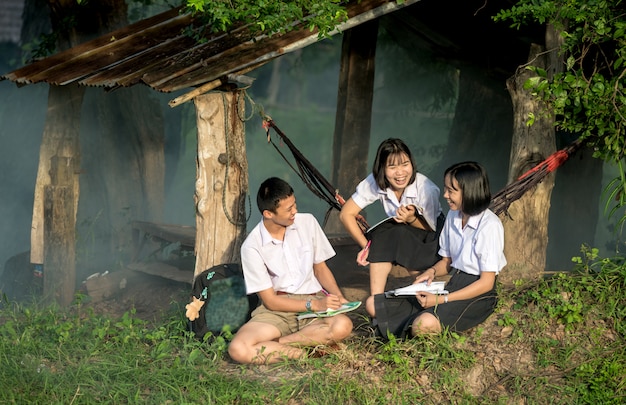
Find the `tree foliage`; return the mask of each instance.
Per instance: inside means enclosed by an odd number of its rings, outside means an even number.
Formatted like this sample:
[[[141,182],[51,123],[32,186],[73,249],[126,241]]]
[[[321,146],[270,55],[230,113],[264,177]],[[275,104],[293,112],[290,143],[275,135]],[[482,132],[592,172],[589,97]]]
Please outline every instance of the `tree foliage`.
[[[626,153],[626,95],[624,91],[626,72],[626,12],[623,0],[521,0],[509,9],[503,10],[493,18],[497,21],[510,21],[513,28],[519,28],[523,25],[536,23],[553,25],[561,35],[562,43],[559,51],[566,63],[561,72],[551,76],[542,68],[527,66],[538,75],[528,80],[525,85],[537,97],[544,101],[555,118],[555,125],[562,130],[580,135],[588,145],[594,148],[594,156],[617,166],[620,174],[605,190],[607,201],[606,212],[611,215],[626,206],[626,177],[623,163]],[[624,214],[617,225],[623,224],[626,220]]]
[[[186,0],[187,8],[193,13],[202,17],[205,24],[214,32],[223,32],[241,24],[247,25],[255,30],[269,35],[289,31],[295,28],[298,23],[302,23],[312,31],[318,29],[320,38],[326,36],[339,24],[347,19],[347,14],[343,6],[344,2],[337,0],[286,0],[282,1],[278,0]]]
[[[621,1],[558,0],[554,1],[522,0],[510,9],[501,11],[495,20],[512,20],[514,28],[533,21],[554,25],[564,38],[560,50],[566,62],[565,69],[550,80],[545,70],[530,66],[539,75],[530,79],[526,85],[539,97],[546,101],[554,113],[557,126],[562,130],[580,134],[595,147],[596,157],[615,162],[622,159],[626,152],[626,140],[624,135],[626,123],[626,95],[623,90],[626,71],[626,19]]]

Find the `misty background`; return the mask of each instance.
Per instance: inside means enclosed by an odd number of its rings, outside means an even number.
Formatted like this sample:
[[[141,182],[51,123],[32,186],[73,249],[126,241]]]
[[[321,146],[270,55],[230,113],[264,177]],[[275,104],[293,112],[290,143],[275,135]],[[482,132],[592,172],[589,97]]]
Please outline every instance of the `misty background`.
[[[335,120],[341,44],[341,37],[337,36],[275,60],[247,75],[256,79],[247,91],[253,101],[246,104],[246,146],[249,169],[250,199],[248,229],[253,228],[261,218],[256,206],[255,197],[258,186],[266,177],[277,176],[288,181],[295,188],[299,211],[313,213],[322,224],[329,206],[312,194],[267,141],[258,111],[262,109],[326,178],[331,179],[332,144]],[[371,168],[376,148],[381,141],[389,137],[402,138],[414,152],[418,170],[430,178],[442,189],[442,169],[459,160],[447,154],[449,132],[454,119],[457,97],[459,72],[452,66],[413,46],[410,39],[396,38],[381,22],[376,55],[376,73],[369,153],[367,167]],[[40,146],[46,115],[48,86],[42,83],[19,88],[9,81],[0,81],[0,275],[10,257],[29,251],[32,209]],[[166,104],[178,95],[146,91],[147,97],[153,98],[162,109],[165,125],[165,208],[162,222],[181,225],[195,225],[194,196],[196,144],[195,108],[191,102],[172,109]],[[502,133],[501,142],[485,143],[462,159],[478,161],[486,167],[490,175],[492,194],[506,186],[512,123],[504,117],[492,116],[476,105],[476,114],[483,115],[493,129]],[[84,206],[89,199],[81,196],[77,222],[77,256],[89,257],[97,247],[98,206]],[[588,212],[581,215],[598,216],[598,226],[585,242],[600,249],[603,256],[613,255],[621,247],[620,234],[612,233],[616,219],[607,220],[602,200],[596,212]],[[566,270],[571,268],[571,257],[579,255],[580,241],[560,237],[549,241],[547,270]],[[22,67],[24,42],[14,36],[0,35],[0,75]],[[577,195],[559,195],[559,180],[567,176],[576,177],[577,163],[570,161],[557,170],[556,186],[552,197],[552,210],[558,212],[559,202]],[[575,220],[551,214],[550,229],[576,226]],[[81,121],[81,147],[88,149],[90,124]],[[377,204],[366,212],[371,223],[383,215]],[[101,96],[103,89],[88,88],[84,103]],[[612,167],[605,165],[602,188],[616,175]],[[97,164],[97,155],[89,155],[89,161],[83,161],[83,166]],[[77,267],[77,282],[90,275]],[[338,190],[346,200],[352,194],[351,190]],[[499,86],[504,97],[509,97],[503,81]],[[113,269],[111,263],[103,263],[101,271]],[[447,212],[448,206],[441,197],[443,210]],[[279,137],[272,132],[274,141],[280,145]],[[282,152],[291,156],[285,146]]]

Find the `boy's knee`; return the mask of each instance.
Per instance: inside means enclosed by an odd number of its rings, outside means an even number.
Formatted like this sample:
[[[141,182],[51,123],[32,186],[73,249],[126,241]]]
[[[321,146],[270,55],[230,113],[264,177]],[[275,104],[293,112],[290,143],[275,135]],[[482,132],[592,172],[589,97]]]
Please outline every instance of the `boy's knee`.
[[[353,328],[353,324],[352,320],[348,317],[346,315],[345,320],[344,322],[343,320],[343,335],[342,339],[348,337],[352,332]]]
[[[343,340],[350,335],[353,329],[353,324],[350,318],[344,315],[336,318],[331,329],[332,331],[332,340],[337,341]]]
[[[232,340],[228,347],[228,353],[231,358],[235,361],[241,363],[247,363],[246,358],[246,349],[244,345],[236,340]]]

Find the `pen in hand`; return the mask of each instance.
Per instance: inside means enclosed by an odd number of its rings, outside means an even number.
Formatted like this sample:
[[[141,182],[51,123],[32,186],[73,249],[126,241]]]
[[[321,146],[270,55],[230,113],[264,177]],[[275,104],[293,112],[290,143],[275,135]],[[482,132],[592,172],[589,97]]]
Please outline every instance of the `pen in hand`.
[[[321,291],[326,297],[330,297],[332,296],[326,289],[322,288]],[[330,306],[330,303],[326,310],[328,312],[336,310]],[[339,304],[340,305],[341,305],[340,301]]]

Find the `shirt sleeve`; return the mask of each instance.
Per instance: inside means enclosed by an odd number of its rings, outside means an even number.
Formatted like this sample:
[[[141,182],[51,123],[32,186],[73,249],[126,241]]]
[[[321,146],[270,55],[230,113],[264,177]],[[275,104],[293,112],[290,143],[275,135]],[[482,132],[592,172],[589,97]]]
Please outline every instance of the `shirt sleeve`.
[[[433,231],[437,229],[437,218],[441,212],[441,207],[439,199],[440,190],[432,181],[425,177],[425,180],[419,188],[420,192],[419,199],[421,205],[416,208],[418,212],[426,221]]]
[[[379,199],[379,189],[374,180],[373,174],[370,174],[362,181],[358,184],[355,193],[352,194],[351,198],[359,208],[363,209]]]
[[[310,214],[303,214],[309,221],[308,227],[311,231],[313,239],[314,253],[314,259],[313,257],[314,264],[320,263],[331,258],[336,254],[330,242],[323,231],[316,218]]]
[[[256,246],[244,243],[241,249],[241,254],[242,266],[247,294],[255,293],[264,290],[273,286],[271,278],[267,270],[263,257],[258,249],[262,248],[260,243]]]
[[[451,228],[453,215],[450,214],[455,211],[450,211],[447,216],[443,226],[442,232],[440,234],[439,239],[439,243],[440,247],[438,252],[439,256],[444,257],[451,258],[450,247],[450,241],[449,236],[451,232]]]
[[[491,220],[481,226],[479,232],[477,233],[474,247],[477,258],[480,271],[499,273],[506,263],[503,253],[504,247],[504,233],[502,223],[498,220]]]

